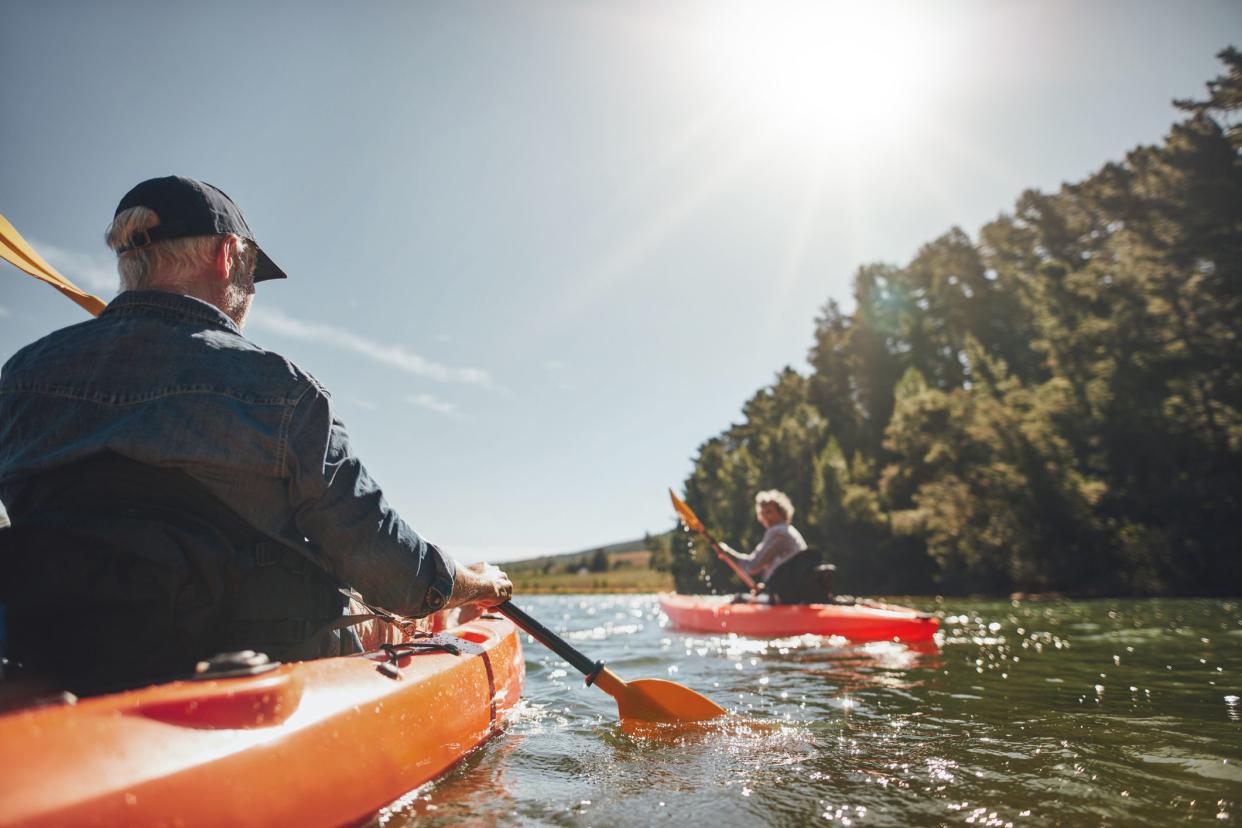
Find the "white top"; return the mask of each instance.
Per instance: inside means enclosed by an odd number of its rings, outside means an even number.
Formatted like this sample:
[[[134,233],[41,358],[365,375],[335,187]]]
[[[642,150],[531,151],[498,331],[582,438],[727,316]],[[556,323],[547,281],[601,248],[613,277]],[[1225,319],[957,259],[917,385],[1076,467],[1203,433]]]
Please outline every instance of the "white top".
[[[778,523],[768,528],[760,542],[749,555],[739,555],[747,572],[757,580],[767,580],[780,565],[808,548],[806,543],[799,531],[787,523]]]

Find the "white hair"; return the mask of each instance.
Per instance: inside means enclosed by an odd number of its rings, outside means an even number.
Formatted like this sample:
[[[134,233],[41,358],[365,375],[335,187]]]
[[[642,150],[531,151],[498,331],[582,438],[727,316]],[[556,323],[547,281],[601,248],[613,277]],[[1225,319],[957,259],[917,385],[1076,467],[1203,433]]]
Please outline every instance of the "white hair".
[[[760,514],[763,505],[771,503],[777,506],[784,514],[786,522],[791,522],[794,514],[794,507],[788,496],[784,493],[778,490],[773,489],[759,492],[755,497],[755,503],[756,515]]]
[[[209,266],[223,236],[200,236],[154,242],[125,252],[119,251],[133,243],[139,234],[161,223],[158,215],[149,208],[138,206],[123,211],[114,218],[105,233],[105,240],[111,250],[118,251],[118,270],[122,290],[173,289],[190,293],[199,274]],[[239,291],[244,295],[253,291],[253,274],[257,261],[256,247],[245,239],[240,238],[229,292]]]

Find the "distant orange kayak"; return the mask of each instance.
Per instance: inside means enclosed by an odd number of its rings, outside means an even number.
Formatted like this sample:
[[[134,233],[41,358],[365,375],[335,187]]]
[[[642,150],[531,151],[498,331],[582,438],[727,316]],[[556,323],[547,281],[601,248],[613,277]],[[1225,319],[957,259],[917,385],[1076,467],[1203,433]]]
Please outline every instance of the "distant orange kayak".
[[[504,714],[518,702],[524,679],[524,663],[518,632],[509,620],[489,615],[443,633],[381,653],[286,664],[259,675],[179,682],[0,715],[0,825],[325,826],[357,823],[422,784],[438,776],[495,733]]]
[[[686,630],[717,633],[723,632],[755,637],[782,637],[807,634],[826,636],[839,636],[855,641],[899,640],[909,642],[930,640],[940,625],[935,617],[906,607],[868,602],[848,604],[773,605],[757,603],[731,603],[731,596],[681,595],[666,593],[659,596],[659,606],[674,626]]]

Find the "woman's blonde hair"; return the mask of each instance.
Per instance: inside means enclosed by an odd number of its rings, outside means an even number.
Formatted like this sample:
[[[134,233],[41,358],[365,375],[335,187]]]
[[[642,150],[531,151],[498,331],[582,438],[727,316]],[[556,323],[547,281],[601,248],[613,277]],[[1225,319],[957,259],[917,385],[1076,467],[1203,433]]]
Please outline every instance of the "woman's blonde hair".
[[[758,493],[755,497],[755,505],[756,515],[760,515],[763,504],[772,503],[782,510],[784,514],[786,522],[792,521],[794,513],[794,507],[788,496],[784,493],[778,490],[766,490]]]
[[[192,279],[205,267],[209,265],[220,241],[221,236],[199,236],[164,241],[118,253],[118,271],[122,290],[138,290],[156,287],[188,287]],[[105,241],[114,252],[131,245],[137,235],[159,224],[159,217],[149,208],[138,206],[123,211],[114,218],[105,233]],[[256,247],[244,239],[239,239],[235,274],[252,274],[257,261]]]

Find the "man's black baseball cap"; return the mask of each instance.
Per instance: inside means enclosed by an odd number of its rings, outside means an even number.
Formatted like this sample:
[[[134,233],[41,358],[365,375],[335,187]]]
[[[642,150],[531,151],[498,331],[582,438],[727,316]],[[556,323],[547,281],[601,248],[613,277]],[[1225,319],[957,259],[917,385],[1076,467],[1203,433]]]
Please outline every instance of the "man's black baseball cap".
[[[143,247],[153,242],[190,237],[235,234],[253,243],[258,253],[254,281],[288,278],[258,245],[239,208],[223,191],[202,181],[178,176],[170,176],[143,181],[130,190],[118,204],[114,217],[125,210],[141,206],[152,210],[159,218],[160,222],[127,246],[117,250],[118,254]]]

